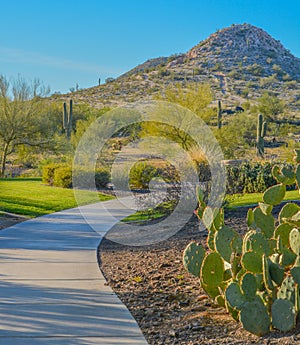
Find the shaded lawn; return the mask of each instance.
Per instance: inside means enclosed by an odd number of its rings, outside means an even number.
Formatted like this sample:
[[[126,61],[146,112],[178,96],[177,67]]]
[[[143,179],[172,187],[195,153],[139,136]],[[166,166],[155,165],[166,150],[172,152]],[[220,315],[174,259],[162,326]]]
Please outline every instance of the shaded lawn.
[[[20,179],[0,179],[0,211],[8,212],[33,217],[39,216],[78,206],[72,189],[67,189],[47,186],[42,183],[41,179],[24,178]],[[100,201],[110,200],[112,197],[105,194],[82,190],[80,192],[80,205],[83,205]]]

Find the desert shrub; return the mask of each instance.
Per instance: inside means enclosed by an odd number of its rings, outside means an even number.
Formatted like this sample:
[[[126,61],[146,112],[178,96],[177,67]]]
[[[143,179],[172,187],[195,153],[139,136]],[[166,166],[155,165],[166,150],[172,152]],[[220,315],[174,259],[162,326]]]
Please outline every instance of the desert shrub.
[[[263,192],[267,188],[275,184],[277,182],[272,175],[272,169],[275,163],[265,162],[267,163],[251,163],[247,162],[242,164],[239,166],[226,166],[227,174],[227,187],[226,189],[228,194],[247,193],[256,193]],[[279,163],[281,167],[290,167],[290,164],[284,163]],[[287,187],[288,190],[294,189],[296,185],[292,185]]]

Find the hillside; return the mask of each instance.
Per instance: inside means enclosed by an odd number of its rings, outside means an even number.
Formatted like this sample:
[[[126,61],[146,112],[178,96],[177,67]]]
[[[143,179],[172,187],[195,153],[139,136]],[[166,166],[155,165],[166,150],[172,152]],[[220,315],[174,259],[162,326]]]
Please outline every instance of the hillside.
[[[248,100],[253,103],[264,91],[270,90],[289,104],[291,112],[295,114],[299,112],[300,98],[299,93],[300,71],[300,59],[294,56],[280,43],[263,30],[249,24],[238,24],[218,31],[191,49],[187,53],[168,57],[161,57],[149,60],[108,83],[65,95],[58,95],[52,96],[58,99],[74,98],[75,102],[84,102],[100,108],[104,106],[117,106],[142,99],[151,99],[155,94],[159,93],[168,85],[174,83],[183,83],[198,82],[209,83],[214,91],[216,99],[222,99],[223,103],[227,107],[239,105]]]

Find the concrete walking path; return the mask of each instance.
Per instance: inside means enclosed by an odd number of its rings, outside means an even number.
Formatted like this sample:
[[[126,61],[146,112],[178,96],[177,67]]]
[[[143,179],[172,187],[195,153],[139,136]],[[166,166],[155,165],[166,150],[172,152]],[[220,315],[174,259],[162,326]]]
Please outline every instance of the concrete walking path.
[[[99,204],[83,206],[96,228],[96,232],[86,223],[78,208],[67,210],[20,223],[4,230],[0,231],[0,345],[119,345],[123,344],[138,345],[146,345],[147,343],[135,321],[125,306],[108,286],[98,266],[97,255],[97,248],[105,233],[118,221],[130,213],[118,200],[105,201],[105,208],[99,209]],[[104,209],[109,209],[112,216]]]

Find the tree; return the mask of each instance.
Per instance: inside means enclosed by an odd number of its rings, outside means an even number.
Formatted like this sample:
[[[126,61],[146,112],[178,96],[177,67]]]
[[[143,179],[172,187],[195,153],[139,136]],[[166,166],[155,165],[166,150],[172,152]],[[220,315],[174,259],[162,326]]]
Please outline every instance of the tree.
[[[161,110],[161,117],[164,123],[159,123],[145,122],[142,126],[142,136],[155,136],[167,138],[177,143],[185,150],[191,150],[195,144],[188,133],[187,129],[193,125],[188,123],[187,113],[186,109],[190,110],[205,121],[210,120],[215,114],[215,109],[208,107],[212,100],[212,93],[209,85],[204,84],[198,85],[194,84],[184,87],[179,84],[174,85],[166,88],[163,95],[157,97],[158,100],[166,101],[180,105],[184,108],[178,108],[173,114],[167,111]],[[182,126],[177,127],[172,125],[173,122],[178,123],[182,122]]]
[[[209,121],[215,114],[213,108],[209,108],[208,105],[212,102],[213,98],[213,94],[211,89],[208,84],[189,84],[186,88],[180,84],[176,84],[175,86],[170,86],[165,89],[163,95],[157,96],[157,100],[162,100],[178,104],[190,110],[200,117],[205,121]]]
[[[261,113],[271,121],[275,121],[278,120],[278,116],[282,114],[284,114],[283,113],[285,109],[285,103],[274,95],[270,95],[267,91],[259,98],[259,102],[258,109]]]
[[[249,147],[253,146],[254,142],[253,137],[255,136],[256,126],[256,118],[248,113],[241,113],[237,114],[229,120],[227,124],[220,129],[215,129],[214,133],[221,147],[223,152],[226,159],[234,159],[243,157],[247,156],[247,152],[249,152]]]
[[[286,124],[299,126],[300,125],[300,121],[298,120],[285,117],[281,116],[285,113],[287,107],[286,103],[282,100],[281,100],[274,95],[270,94],[266,91],[259,99],[258,110],[266,117],[269,122],[272,122],[279,125]]]
[[[48,105],[43,98],[50,90],[44,87],[41,82],[37,79],[30,83],[26,82],[23,78],[19,77],[10,83],[5,76],[0,75],[0,151],[1,157],[0,172],[0,176],[4,178],[7,157],[14,152],[19,146],[40,147],[46,147],[52,142],[55,131],[55,125],[52,123],[50,113],[46,111]]]

